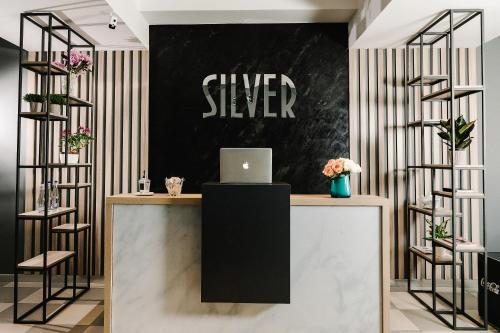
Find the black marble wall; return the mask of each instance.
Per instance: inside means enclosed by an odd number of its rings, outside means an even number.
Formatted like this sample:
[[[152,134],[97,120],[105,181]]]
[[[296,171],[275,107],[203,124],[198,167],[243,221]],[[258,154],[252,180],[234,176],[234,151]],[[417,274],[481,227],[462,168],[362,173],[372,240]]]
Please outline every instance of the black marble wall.
[[[291,183],[292,193],[326,193],[329,187],[321,173],[324,163],[330,158],[349,156],[348,78],[347,24],[244,24],[236,25],[150,26],[149,169],[153,192],[165,192],[164,181],[165,176],[181,176],[186,178],[184,192],[200,192],[202,182],[219,180],[219,148],[224,147],[271,147],[273,151],[273,180]],[[270,89],[277,91],[276,96],[270,98],[269,110],[278,114],[277,118],[264,117],[262,77],[254,119],[249,116],[242,74],[249,74],[251,87],[257,73],[276,74],[277,78],[269,83]],[[210,74],[226,74],[228,87],[226,94],[226,118],[219,115],[203,119],[203,114],[212,110],[202,90],[203,79]],[[280,74],[288,76],[296,86],[297,96],[292,108],[295,118],[281,118]],[[220,86],[212,82],[209,86],[209,90],[220,110]],[[229,77],[232,72],[237,74],[235,100],[230,97]],[[232,102],[243,118],[228,117]]]

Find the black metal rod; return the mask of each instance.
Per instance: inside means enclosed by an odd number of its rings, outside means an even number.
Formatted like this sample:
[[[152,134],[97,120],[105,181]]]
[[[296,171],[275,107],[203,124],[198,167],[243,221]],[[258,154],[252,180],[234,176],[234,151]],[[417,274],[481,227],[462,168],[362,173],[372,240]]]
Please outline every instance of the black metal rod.
[[[484,256],[484,279],[485,279],[483,288],[484,300],[484,316],[483,314],[485,328],[488,328],[488,286],[487,288],[488,280],[488,259],[486,213],[486,200],[482,200],[482,218],[483,234]],[[481,156],[483,165],[486,165],[486,139],[486,126],[485,103],[485,89],[481,93],[481,135],[482,143]],[[484,41],[485,43],[484,36],[485,36],[484,29],[484,11],[479,9],[480,15],[480,23],[481,37],[480,35],[481,42],[480,46],[481,58],[481,85],[485,86]],[[485,199],[486,197],[486,190],[485,181],[487,173],[485,168],[482,175],[482,189]]]
[[[18,59],[19,72],[18,81],[18,106],[17,129],[16,164],[16,179],[15,190],[16,196],[15,200],[14,223],[15,236],[14,243],[14,259],[13,263],[14,277],[14,303],[13,314],[14,322],[17,322],[18,306],[18,271],[17,267],[19,259],[19,223],[18,219],[19,209],[19,187],[20,171],[19,167],[20,163],[20,156],[21,136],[20,132],[21,128],[21,119],[20,114],[22,111],[22,106],[21,102],[22,98],[22,69],[21,65],[23,56],[23,45],[24,23],[23,16],[20,14],[20,41]]]
[[[456,175],[455,156],[455,110],[454,105],[455,101],[454,80],[455,51],[454,46],[454,37],[453,10],[451,10],[449,24],[450,35],[449,52],[450,56],[449,67],[449,80],[450,94],[451,98],[449,104],[450,108],[451,124],[451,160],[452,170],[451,181],[452,195],[451,199],[452,211],[451,221],[452,245],[452,259],[453,263],[452,268],[452,277],[453,321],[453,328],[457,328],[456,285],[456,234],[455,221],[456,199],[455,187],[456,183],[455,179]]]

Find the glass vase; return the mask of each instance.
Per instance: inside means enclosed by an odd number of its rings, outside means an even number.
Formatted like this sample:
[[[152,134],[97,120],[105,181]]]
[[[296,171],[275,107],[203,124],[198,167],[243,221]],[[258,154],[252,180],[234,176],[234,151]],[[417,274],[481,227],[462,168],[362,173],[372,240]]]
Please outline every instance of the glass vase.
[[[70,96],[73,96],[76,91],[76,87],[78,83],[78,76],[75,74],[70,72],[69,77],[69,81],[67,77],[66,77],[63,82],[64,82],[61,93],[64,94],[66,94],[68,86],[69,83],[69,87],[68,92]]]
[[[331,180],[331,184],[330,191],[331,197],[336,198],[347,198],[351,197],[350,180],[349,176],[347,175],[341,175],[336,177]]]

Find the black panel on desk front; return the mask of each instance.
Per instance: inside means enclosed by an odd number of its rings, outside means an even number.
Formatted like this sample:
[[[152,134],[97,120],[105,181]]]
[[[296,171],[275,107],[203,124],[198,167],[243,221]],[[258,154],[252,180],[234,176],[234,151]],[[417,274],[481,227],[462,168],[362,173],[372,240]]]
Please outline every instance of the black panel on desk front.
[[[202,185],[202,273],[201,302],[260,303],[290,303],[290,184],[230,184],[208,183]]]

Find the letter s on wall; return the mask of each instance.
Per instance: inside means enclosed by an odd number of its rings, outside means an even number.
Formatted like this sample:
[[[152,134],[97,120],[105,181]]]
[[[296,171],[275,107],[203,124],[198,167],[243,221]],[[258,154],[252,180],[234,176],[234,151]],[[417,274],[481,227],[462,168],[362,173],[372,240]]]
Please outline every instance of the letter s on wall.
[[[210,94],[208,87],[209,82],[217,79],[217,74],[211,74],[204,78],[202,85],[203,91],[206,98],[208,102],[211,107],[211,111],[206,113],[205,111],[203,114],[203,118],[211,117],[216,115],[217,111],[217,107],[214,101],[214,100]]]

